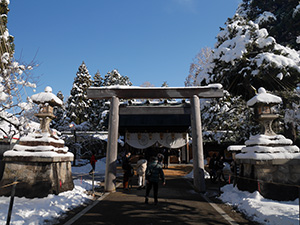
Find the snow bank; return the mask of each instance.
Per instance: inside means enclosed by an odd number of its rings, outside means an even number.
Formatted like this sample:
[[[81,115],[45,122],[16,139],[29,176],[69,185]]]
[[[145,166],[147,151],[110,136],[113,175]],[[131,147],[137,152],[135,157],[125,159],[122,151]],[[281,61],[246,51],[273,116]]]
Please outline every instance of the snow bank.
[[[61,193],[58,195],[49,195],[45,198],[39,198],[33,199],[21,198],[15,197],[14,201],[12,217],[11,218],[11,225],[37,225],[42,224],[46,221],[52,220],[56,218],[61,218],[62,214],[71,209],[79,206],[91,200],[92,196],[87,195],[85,192],[92,189],[92,185],[85,181],[75,180],[74,182],[75,186],[73,190]],[[7,215],[10,199],[9,197],[0,197],[0,224],[5,224],[6,222]]]
[[[21,198],[15,197],[12,216],[10,225],[36,225],[45,224],[45,221],[50,221],[61,218],[61,215],[74,208],[84,204],[92,200],[94,198],[91,196],[86,194],[86,191],[92,190],[92,180],[79,179],[74,181],[74,189],[71,191],[64,192],[57,195],[49,195],[44,198],[29,199],[25,198]],[[10,200],[10,197],[0,197],[0,224],[5,224]],[[92,165],[88,164],[81,167],[72,167],[73,174],[85,174],[91,170],[91,166]],[[105,162],[106,158],[101,158],[103,159],[97,161],[96,166],[96,173],[103,174],[105,173]],[[99,185],[100,181],[96,181],[95,186]]]
[[[239,190],[231,184],[225,186],[221,189],[223,193],[219,198],[224,202],[237,208],[253,220],[263,224],[270,225],[283,225],[281,224],[290,225],[299,225],[299,201],[298,199],[294,201],[281,202],[265,199],[260,195],[257,191],[253,193],[239,191]]]
[[[194,173],[193,169],[190,173],[185,176],[185,178],[189,178],[193,179],[194,177]],[[208,172],[204,170],[204,173],[205,179],[210,179],[210,176]]]

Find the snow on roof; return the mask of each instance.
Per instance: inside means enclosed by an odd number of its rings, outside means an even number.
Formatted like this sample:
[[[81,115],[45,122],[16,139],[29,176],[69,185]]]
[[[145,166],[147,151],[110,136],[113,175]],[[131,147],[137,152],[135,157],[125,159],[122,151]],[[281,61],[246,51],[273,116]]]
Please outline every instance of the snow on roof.
[[[242,148],[246,147],[246,145],[231,145],[227,147],[227,150],[230,151],[241,151]]]
[[[50,103],[50,105],[56,105],[61,106],[63,103],[57,96],[52,93],[52,88],[48,86],[45,88],[45,92],[42,92],[31,96],[32,101],[38,104]]]
[[[151,89],[159,89],[157,88],[164,89],[180,89],[184,88],[185,89],[202,88],[207,88],[222,89],[222,84],[216,83],[214,84],[210,84],[206,86],[201,86],[183,87],[143,87],[137,86],[119,85],[115,85],[99,87],[91,87],[88,89]]]
[[[257,103],[275,104],[278,104],[282,102],[282,99],[280,97],[267,93],[265,89],[262,87],[258,89],[258,94],[249,100],[247,103],[248,106],[253,106]]]

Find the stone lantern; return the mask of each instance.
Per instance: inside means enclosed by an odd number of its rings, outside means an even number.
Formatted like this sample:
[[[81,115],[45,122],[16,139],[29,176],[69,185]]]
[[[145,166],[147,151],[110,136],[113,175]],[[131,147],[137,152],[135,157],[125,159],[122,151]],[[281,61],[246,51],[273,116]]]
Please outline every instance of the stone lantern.
[[[40,93],[32,96],[32,99],[34,103],[39,104],[39,112],[34,114],[35,116],[39,118],[40,122],[40,128],[42,132],[46,132],[50,133],[50,127],[49,127],[51,120],[55,118],[54,114],[53,113],[53,107],[56,106],[62,107],[62,101],[52,93],[52,88],[48,86],[45,88],[45,92]]]
[[[256,119],[258,120],[261,125],[261,134],[268,135],[275,135],[275,133],[272,129],[272,125],[273,121],[279,117],[279,115],[273,113],[272,107],[281,103],[282,101],[280,97],[267,93],[265,89],[263,88],[259,88],[258,90],[258,94],[251,99],[247,102],[247,105],[254,108],[255,118]]]
[[[262,129],[260,134],[252,136],[245,143],[246,146],[241,149],[241,153],[236,155],[236,162],[240,168],[239,178],[237,180],[237,185],[240,190],[252,192],[257,191],[266,198],[277,200],[293,200],[298,198],[298,186],[300,182],[300,151],[298,147],[294,145],[291,140],[286,138],[282,135],[276,134],[272,129],[272,123],[274,119],[278,118],[278,115],[272,113],[272,107],[277,104],[281,103],[281,98],[277,96],[267,93],[264,88],[260,88],[257,95],[247,102],[248,107],[254,107],[256,119],[261,123]]]
[[[1,186],[11,183],[16,178],[19,182],[16,187],[16,195],[20,197],[27,197],[31,198],[38,197],[44,197],[50,194],[58,194],[65,191],[72,190],[74,187],[71,170],[71,163],[74,157],[72,153],[68,152],[68,148],[64,146],[64,141],[59,138],[49,127],[51,120],[55,117],[53,113],[53,106],[62,106],[62,101],[52,93],[51,87],[46,87],[44,92],[33,95],[31,98],[34,103],[39,104],[39,112],[34,115],[40,119],[40,129],[23,137],[20,138],[19,143],[14,146],[13,149],[5,152],[3,160],[5,163],[5,167],[3,176],[0,185]],[[0,195],[10,195],[10,188],[6,188],[4,189],[0,189]]]

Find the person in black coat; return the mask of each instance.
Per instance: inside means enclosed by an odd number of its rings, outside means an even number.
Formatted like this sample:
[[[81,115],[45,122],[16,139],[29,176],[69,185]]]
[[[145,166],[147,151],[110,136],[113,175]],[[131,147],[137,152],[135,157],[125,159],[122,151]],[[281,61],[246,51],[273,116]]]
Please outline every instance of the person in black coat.
[[[216,164],[217,162],[216,155],[215,152],[209,162],[209,167],[210,171],[209,169],[210,178],[212,182],[216,182],[215,181],[217,177],[217,168]]]
[[[132,153],[128,152],[123,159],[122,163],[123,175],[124,173],[123,178],[123,189],[128,190],[128,188],[129,178],[132,177],[133,167],[131,165],[130,160],[131,154]]]
[[[154,201],[155,205],[158,203],[158,187],[159,179],[162,179],[163,183],[164,186],[165,184],[165,178],[164,173],[162,169],[162,166],[158,161],[157,157],[152,157],[150,162],[147,167],[146,172],[146,190],[145,203],[148,204],[148,197],[150,192],[153,186]]]
[[[223,171],[224,165],[224,163],[223,156],[218,155],[218,157],[216,159],[216,168],[217,178],[220,182],[221,180],[222,178],[225,183],[226,181]]]

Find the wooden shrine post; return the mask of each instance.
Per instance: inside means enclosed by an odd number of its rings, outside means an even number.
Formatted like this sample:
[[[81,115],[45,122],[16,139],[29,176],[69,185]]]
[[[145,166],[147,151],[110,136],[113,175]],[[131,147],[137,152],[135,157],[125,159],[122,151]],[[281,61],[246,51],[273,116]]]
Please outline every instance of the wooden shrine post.
[[[148,88],[124,86],[100,87],[92,87],[87,90],[88,98],[95,99],[111,99],[111,106],[110,110],[107,151],[105,181],[105,191],[112,192],[110,191],[115,191],[116,167],[117,155],[118,139],[119,117],[119,98],[126,99],[158,99],[162,98],[171,99],[169,98],[178,99],[182,99],[189,98],[191,101],[192,108],[191,116],[192,120],[193,156],[194,178],[194,185],[197,190],[201,192],[205,192],[204,167],[204,161],[202,137],[201,117],[200,110],[200,102],[199,98],[214,98],[223,96],[223,89],[218,85],[211,85],[207,86],[185,87],[180,88],[164,87],[159,88],[153,87]]]

